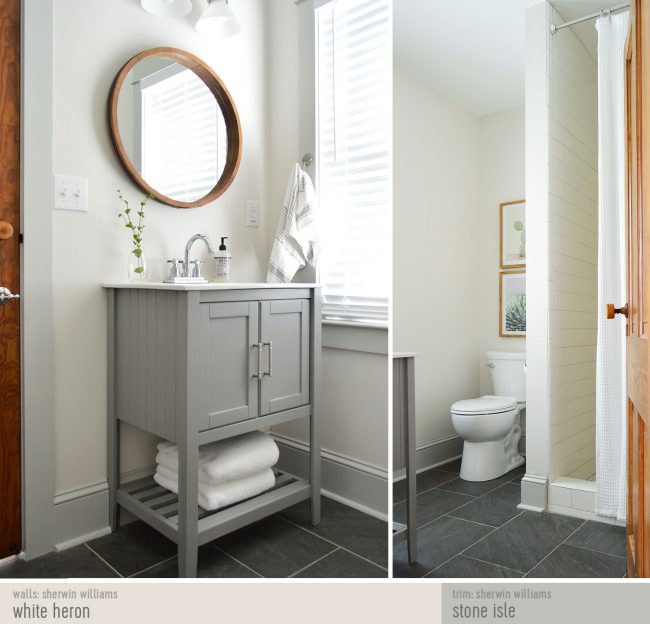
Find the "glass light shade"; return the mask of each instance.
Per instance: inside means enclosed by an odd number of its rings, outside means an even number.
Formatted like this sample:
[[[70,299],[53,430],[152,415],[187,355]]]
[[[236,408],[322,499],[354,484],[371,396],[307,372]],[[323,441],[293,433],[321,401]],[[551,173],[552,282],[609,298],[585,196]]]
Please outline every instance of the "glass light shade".
[[[241,30],[241,25],[230,8],[226,0],[212,0],[206,10],[196,24],[196,29],[199,34],[209,37],[227,37],[237,33]]]
[[[141,6],[148,12],[156,16],[163,17],[181,17],[190,13],[192,9],[192,5],[191,0],[141,0]]]

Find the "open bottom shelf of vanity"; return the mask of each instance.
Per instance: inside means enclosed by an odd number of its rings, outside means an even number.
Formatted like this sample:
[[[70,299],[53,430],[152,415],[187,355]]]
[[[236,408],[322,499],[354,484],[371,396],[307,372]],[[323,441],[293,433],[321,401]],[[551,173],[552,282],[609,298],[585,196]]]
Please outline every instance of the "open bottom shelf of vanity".
[[[302,501],[310,498],[311,486],[307,481],[276,471],[276,482],[273,488],[263,493],[215,511],[208,511],[198,506],[198,545],[204,544]],[[116,495],[118,504],[174,542],[178,544],[178,496],[157,484],[151,476],[121,485]]]

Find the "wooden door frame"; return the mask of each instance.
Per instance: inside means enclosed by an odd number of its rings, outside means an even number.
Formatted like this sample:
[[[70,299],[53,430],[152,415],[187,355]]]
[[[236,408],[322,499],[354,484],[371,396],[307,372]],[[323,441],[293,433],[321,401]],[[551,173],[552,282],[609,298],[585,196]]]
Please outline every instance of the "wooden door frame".
[[[21,258],[22,403],[22,548],[27,559],[52,551],[56,543],[58,530],[54,502],[55,451],[53,442],[54,438],[53,281],[52,267],[53,241],[53,111],[53,0],[22,0],[21,39],[21,220],[24,239]]]

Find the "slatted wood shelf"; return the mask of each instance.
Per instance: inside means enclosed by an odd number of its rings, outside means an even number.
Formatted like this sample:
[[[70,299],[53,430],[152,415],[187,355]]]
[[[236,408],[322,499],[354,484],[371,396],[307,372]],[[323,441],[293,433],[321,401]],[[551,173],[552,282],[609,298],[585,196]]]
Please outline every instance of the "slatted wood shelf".
[[[208,511],[198,506],[198,544],[206,543],[304,500],[310,498],[310,485],[307,481],[276,471],[275,486],[263,493],[215,511]],[[117,503],[173,541],[178,543],[178,495],[160,486],[149,476],[123,485],[117,491]]]
[[[405,524],[397,522],[393,522],[393,544],[396,545],[401,542],[406,540],[408,536],[408,528]]]

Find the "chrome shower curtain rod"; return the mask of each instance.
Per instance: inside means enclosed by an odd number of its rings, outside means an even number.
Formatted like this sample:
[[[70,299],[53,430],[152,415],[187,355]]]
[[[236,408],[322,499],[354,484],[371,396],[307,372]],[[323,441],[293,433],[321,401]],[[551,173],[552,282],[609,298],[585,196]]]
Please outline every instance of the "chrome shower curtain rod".
[[[577,19],[557,25],[555,24],[551,24],[550,29],[551,34],[555,34],[559,30],[585,21],[603,16],[606,16],[629,8],[629,3],[623,3],[586,16],[581,18]]]

